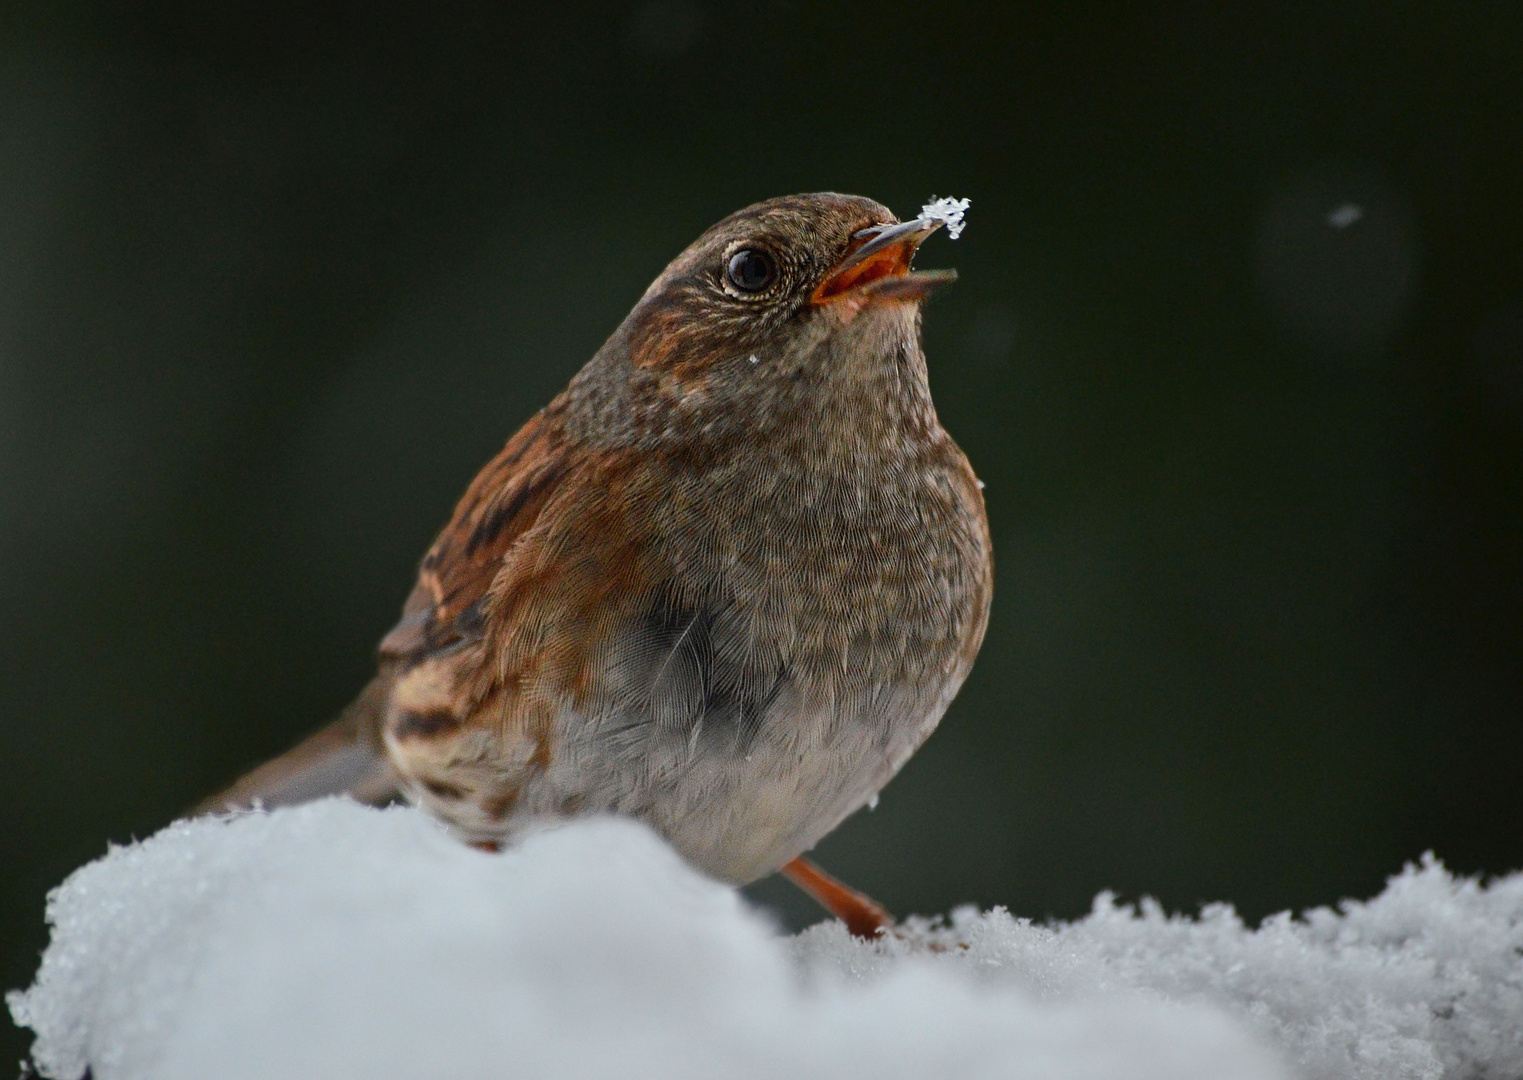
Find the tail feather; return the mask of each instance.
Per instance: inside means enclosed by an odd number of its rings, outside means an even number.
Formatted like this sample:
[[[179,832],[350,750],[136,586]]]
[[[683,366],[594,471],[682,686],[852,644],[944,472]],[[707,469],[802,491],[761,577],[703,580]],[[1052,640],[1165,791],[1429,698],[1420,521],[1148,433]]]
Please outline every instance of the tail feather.
[[[381,719],[393,679],[385,673],[378,675],[338,718],[282,755],[253,770],[223,792],[200,803],[190,812],[194,815],[250,809],[258,805],[269,808],[298,804],[334,794],[347,794],[361,802],[379,806],[394,799],[399,791],[399,779],[388,759],[381,736]]]

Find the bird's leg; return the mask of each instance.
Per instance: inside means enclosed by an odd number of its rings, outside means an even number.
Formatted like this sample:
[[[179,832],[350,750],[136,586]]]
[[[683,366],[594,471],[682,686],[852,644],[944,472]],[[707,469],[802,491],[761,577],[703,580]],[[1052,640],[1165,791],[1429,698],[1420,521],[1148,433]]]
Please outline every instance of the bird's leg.
[[[887,932],[895,925],[892,915],[874,900],[837,880],[803,857],[798,857],[781,867],[781,873],[835,916],[843,920],[849,932],[856,937],[872,940]]]

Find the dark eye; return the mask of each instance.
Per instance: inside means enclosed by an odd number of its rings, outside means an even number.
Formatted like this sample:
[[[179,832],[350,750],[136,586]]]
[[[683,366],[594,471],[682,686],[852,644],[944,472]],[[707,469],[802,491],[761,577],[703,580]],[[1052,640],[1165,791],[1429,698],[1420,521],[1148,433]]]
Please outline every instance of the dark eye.
[[[729,282],[736,288],[744,292],[757,292],[765,288],[775,279],[775,267],[772,258],[766,252],[756,249],[742,249],[731,256],[727,264],[726,272]]]

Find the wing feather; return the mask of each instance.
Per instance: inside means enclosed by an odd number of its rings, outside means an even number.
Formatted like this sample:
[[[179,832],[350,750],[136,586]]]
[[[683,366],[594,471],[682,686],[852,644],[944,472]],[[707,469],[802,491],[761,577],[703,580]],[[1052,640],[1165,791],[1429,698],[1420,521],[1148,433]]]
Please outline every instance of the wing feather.
[[[555,489],[570,472],[563,426],[564,406],[559,399],[531,419],[476,476],[422,562],[417,583],[405,604],[400,622],[384,637],[379,648],[383,661],[398,661],[405,670],[425,659],[483,638],[482,604],[510,549],[533,525]]]

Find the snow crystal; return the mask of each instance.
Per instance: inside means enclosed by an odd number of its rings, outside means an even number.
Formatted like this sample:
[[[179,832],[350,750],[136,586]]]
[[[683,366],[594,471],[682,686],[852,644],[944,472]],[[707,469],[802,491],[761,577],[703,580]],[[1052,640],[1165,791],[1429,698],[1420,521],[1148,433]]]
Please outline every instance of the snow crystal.
[[[1329,225],[1340,231],[1357,222],[1364,216],[1364,208],[1357,204],[1345,202],[1327,214],[1326,219]]]
[[[958,239],[965,225],[963,219],[970,205],[970,199],[948,198],[935,199],[922,206],[919,218],[927,220],[937,220],[945,222],[949,239]]]
[[[950,927],[919,920],[898,938],[868,947],[835,925],[814,926],[796,939],[795,952],[812,970],[864,982],[893,971],[900,958],[928,948],[988,985],[1021,988],[1048,1002],[1072,1001],[1099,991],[1147,991],[1175,1003],[1210,1002],[1246,1021],[1281,1052],[1304,1080],[1523,1076],[1523,873],[1483,886],[1474,880],[1453,878],[1431,855],[1392,879],[1377,899],[1308,911],[1298,920],[1283,912],[1250,930],[1228,904],[1208,905],[1197,919],[1165,914],[1155,901],[1129,907],[1102,893],[1088,918],[1071,924],[1038,926],[999,909],[981,914],[970,908],[953,913]]]
[[[468,849],[413,809],[371,810],[333,799],[299,808],[177,824],[80,869],[49,897],[53,938],[32,989],[8,997],[14,1019],[37,1033],[32,1055],[45,1077],[120,1080],[142,1077],[684,1077],[728,1076],[1134,1078],[1283,1078],[1285,1061],[1306,1077],[1523,1076],[1523,876],[1484,885],[1453,878],[1431,860],[1398,876],[1378,899],[1248,928],[1223,905],[1189,919],[1100,897],[1091,916],[1070,925],[1038,926],[1001,912],[958,911],[946,926],[918,920],[891,939],[862,943],[831,922],[785,938],[730,889],[700,876],[639,824],[601,819],[534,833],[500,856]]]

